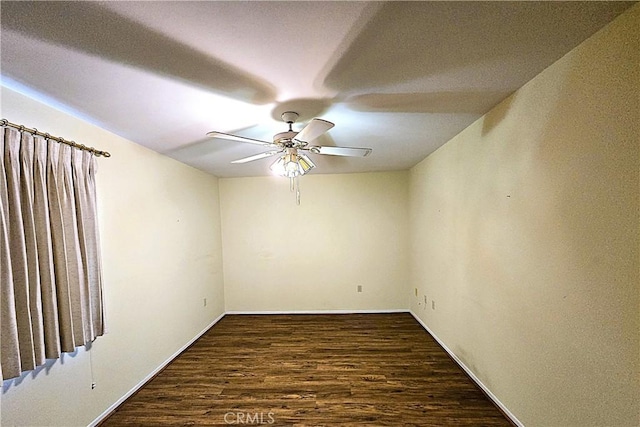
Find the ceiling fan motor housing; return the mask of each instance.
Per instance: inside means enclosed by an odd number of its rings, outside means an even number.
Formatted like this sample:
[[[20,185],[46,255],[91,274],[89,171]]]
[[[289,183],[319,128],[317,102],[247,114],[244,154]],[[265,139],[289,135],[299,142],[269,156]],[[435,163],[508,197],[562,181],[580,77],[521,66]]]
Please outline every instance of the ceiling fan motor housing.
[[[285,131],[287,132],[283,132],[275,134],[273,138],[273,142],[277,144],[284,144],[285,148],[287,146],[293,146],[293,139],[298,133],[299,132],[291,131]]]

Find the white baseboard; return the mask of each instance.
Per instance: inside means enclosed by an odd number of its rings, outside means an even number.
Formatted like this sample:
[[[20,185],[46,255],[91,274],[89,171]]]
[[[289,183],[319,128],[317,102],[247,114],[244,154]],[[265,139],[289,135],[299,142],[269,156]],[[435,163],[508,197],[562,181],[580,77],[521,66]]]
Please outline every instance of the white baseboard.
[[[503,412],[517,427],[524,427],[524,424],[520,422],[498,398],[488,389],[466,365],[439,339],[413,311],[409,310],[411,314],[421,325],[438,343],[450,356],[469,376]]]
[[[262,315],[285,314],[367,314],[400,313],[408,313],[411,311],[407,309],[382,309],[380,310],[287,310],[277,311],[279,310],[271,311],[227,311],[226,314],[233,315],[239,314],[244,315]]]
[[[94,427],[109,415],[126,400],[143,386],[163,369],[171,362],[205,333],[213,326],[223,318],[226,313],[223,313],[215,319],[192,339],[178,350],[142,380],[108,408],[92,422],[89,425],[89,427]]]

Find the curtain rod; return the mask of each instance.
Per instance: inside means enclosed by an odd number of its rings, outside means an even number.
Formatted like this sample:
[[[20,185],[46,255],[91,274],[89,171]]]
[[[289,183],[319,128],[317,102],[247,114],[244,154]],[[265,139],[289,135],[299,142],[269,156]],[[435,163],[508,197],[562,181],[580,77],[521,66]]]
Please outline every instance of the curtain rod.
[[[25,131],[35,135],[43,136],[43,137],[57,141],[64,144],[69,145],[75,148],[92,152],[96,156],[110,157],[111,155],[109,152],[97,150],[97,149],[80,144],[73,141],[69,141],[64,139],[60,137],[56,137],[46,133],[41,132],[34,128],[32,129],[25,127],[25,126],[12,123],[5,119],[0,119],[0,126],[5,127],[12,127],[20,130],[21,131]]]

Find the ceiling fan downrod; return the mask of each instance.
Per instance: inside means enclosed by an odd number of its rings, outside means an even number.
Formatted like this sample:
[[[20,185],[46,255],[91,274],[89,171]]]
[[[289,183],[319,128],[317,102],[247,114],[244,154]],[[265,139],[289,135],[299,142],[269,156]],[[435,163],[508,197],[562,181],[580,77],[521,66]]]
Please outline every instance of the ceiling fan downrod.
[[[283,121],[289,125],[289,132],[292,132],[292,124],[298,119],[299,115],[298,113],[290,111],[289,111],[282,113],[281,117]]]

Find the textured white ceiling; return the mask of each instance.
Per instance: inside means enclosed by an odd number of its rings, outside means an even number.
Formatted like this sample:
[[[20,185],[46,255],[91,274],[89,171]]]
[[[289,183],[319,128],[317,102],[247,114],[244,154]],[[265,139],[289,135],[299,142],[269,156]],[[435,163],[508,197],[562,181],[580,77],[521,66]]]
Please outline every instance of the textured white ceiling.
[[[230,161],[264,151],[259,146],[207,138],[206,132],[216,130],[266,140],[287,128],[278,118],[283,111],[293,110],[301,114],[300,128],[305,120],[318,116],[337,125],[314,144],[373,148],[373,154],[363,159],[314,155],[318,167],[312,173],[337,173],[407,169],[413,166],[522,85],[633,4],[629,2],[317,2],[126,1],[92,2],[2,2],[1,69],[4,85],[22,88],[55,100],[116,134],[221,177],[267,175],[272,158],[233,166]]]

